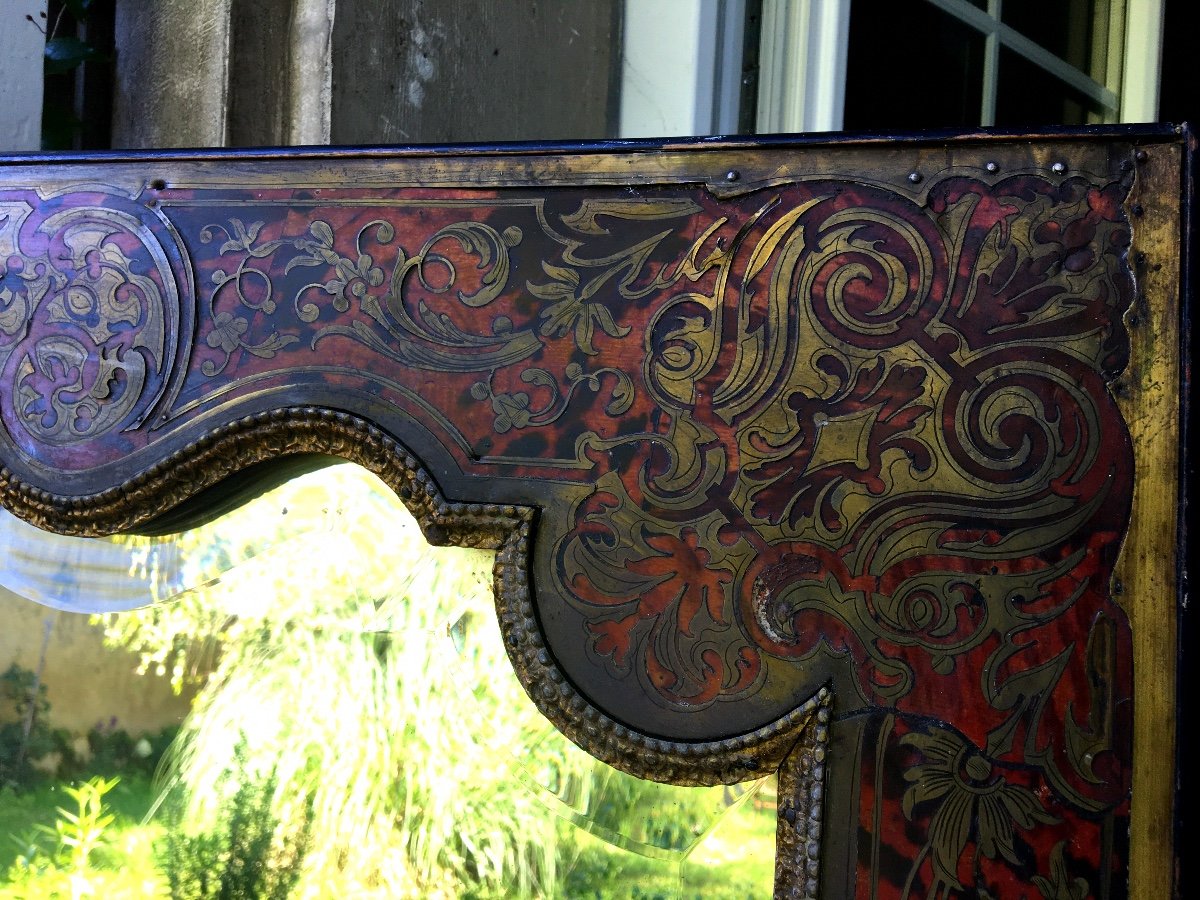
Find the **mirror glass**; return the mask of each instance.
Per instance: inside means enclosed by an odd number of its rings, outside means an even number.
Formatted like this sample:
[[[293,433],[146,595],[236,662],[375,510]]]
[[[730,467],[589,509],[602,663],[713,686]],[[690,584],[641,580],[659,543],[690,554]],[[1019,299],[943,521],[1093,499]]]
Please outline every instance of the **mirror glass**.
[[[512,671],[496,624],[490,587],[491,552],[429,547],[412,516],[379,479],[352,465],[335,465],[294,479],[202,527],[167,537],[64,538],[39,531],[6,514],[0,520],[0,801],[0,897],[211,897],[410,897],[749,898],[771,894],[775,827],[773,778],[732,787],[683,788],[642,781],[612,769],[575,747],[535,710]]]

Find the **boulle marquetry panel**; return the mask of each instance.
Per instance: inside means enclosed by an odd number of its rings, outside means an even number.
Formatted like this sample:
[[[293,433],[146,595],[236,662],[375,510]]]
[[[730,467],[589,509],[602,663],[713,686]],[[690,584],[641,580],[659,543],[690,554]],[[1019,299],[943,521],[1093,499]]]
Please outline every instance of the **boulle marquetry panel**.
[[[539,148],[181,154],[84,159],[11,158],[0,170],[0,499],[20,516],[51,530],[85,535],[161,527],[202,514],[222,484],[294,456],[347,457],[380,474],[416,512],[430,541],[496,547],[497,612],[513,664],[539,709],[588,752],[641,777],[691,784],[734,782],[781,770],[776,892],[785,897],[1089,897],[1158,896],[1170,886],[1178,483],[1180,223],[1187,138],[1161,128],[1054,136]]]

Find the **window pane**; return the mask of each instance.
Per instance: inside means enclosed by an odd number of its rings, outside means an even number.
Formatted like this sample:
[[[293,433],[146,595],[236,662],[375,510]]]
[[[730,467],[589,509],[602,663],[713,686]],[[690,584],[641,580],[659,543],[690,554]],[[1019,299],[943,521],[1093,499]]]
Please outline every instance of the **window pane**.
[[[857,1],[851,7],[844,122],[846,130],[922,129],[948,127],[975,127],[980,121],[984,50],[984,35],[926,3],[898,4]]]
[[[1056,3],[1043,0],[1004,0],[1001,16],[1002,21],[1063,60],[1099,81],[1104,82],[1108,4],[1094,0],[1062,0]]]
[[[999,81],[996,108],[996,126],[1016,127],[1060,124],[1075,125],[1104,122],[1102,107],[1012,50],[1002,49],[1000,54]]]

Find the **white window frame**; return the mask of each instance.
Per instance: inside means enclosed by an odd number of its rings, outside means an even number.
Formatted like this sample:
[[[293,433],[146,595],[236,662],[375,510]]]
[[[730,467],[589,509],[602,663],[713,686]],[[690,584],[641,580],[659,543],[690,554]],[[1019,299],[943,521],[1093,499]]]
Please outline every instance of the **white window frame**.
[[[742,53],[746,5],[745,0],[624,0],[619,135],[623,138],[732,134],[737,132],[742,73]]]
[[[38,150],[41,144],[41,125],[43,94],[43,65],[47,4],[46,0],[3,0],[0,4],[0,152]],[[32,17],[33,22],[27,21],[26,16]]]
[[[835,131],[842,129],[851,0],[764,0],[762,14],[758,102],[756,129],[760,133]]]

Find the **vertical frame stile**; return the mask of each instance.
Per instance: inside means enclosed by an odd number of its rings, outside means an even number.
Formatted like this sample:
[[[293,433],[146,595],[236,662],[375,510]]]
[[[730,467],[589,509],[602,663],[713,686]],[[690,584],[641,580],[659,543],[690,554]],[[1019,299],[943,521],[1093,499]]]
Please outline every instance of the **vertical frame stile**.
[[[1112,388],[1134,441],[1135,489],[1128,530],[1114,576],[1114,591],[1130,616],[1138,687],[1135,700],[1132,822],[1130,832],[1130,885],[1133,898],[1170,897],[1175,876],[1175,775],[1162,761],[1175,758],[1179,702],[1176,693],[1177,620],[1183,550],[1180,540],[1181,456],[1184,417],[1181,408],[1183,324],[1181,259],[1183,153],[1180,145],[1138,147],[1130,161],[1135,171],[1134,187],[1127,204],[1134,238],[1130,250],[1136,285],[1135,301],[1125,318],[1131,341],[1130,366]]]

